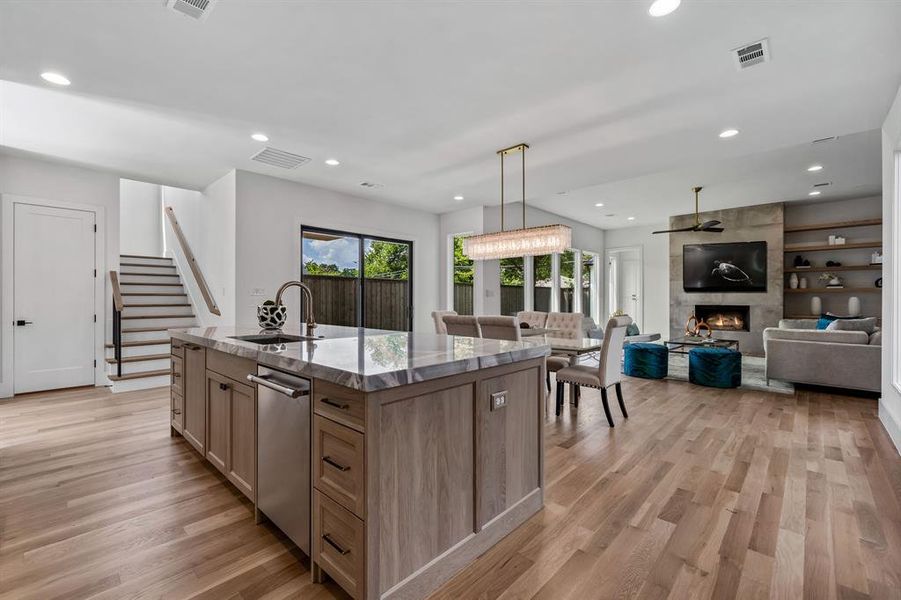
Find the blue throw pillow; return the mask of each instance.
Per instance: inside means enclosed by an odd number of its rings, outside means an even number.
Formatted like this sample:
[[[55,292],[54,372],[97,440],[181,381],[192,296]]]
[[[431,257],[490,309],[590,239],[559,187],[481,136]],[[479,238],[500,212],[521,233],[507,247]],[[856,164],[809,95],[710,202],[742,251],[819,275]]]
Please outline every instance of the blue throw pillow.
[[[640,333],[638,326],[634,323],[631,323],[627,326],[626,331],[626,335],[629,336],[639,335]]]
[[[861,317],[847,317],[839,316],[827,313],[823,313],[819,318],[816,325],[816,330],[826,330],[831,322],[838,320],[845,320],[858,319]]]

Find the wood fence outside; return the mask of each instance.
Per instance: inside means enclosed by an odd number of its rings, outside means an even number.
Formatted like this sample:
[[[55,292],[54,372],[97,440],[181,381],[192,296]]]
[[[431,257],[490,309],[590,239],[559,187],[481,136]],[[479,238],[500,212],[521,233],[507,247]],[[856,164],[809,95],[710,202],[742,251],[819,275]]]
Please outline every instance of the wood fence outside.
[[[402,331],[410,330],[409,281],[388,279],[367,279],[364,284],[364,303],[365,327]],[[351,326],[357,326],[356,314],[359,289],[358,279],[349,277],[303,275],[303,282],[311,288],[315,305],[314,312],[317,322],[324,324]]]

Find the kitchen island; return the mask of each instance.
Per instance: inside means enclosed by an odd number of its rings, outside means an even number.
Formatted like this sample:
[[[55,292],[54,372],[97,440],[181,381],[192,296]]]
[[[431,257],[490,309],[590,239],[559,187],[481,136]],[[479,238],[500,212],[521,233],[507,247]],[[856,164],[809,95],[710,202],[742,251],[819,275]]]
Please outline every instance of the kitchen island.
[[[309,478],[290,518],[306,519],[304,533],[291,537],[310,556],[313,579],[332,578],[354,598],[423,598],[539,510],[543,502],[543,428],[545,405],[544,374],[547,346],[532,342],[519,342],[329,326],[315,328],[317,339],[244,341],[235,338],[262,333],[253,328],[221,327],[172,330],[172,432],[180,435],[256,505],[260,516],[269,516],[259,490],[269,485],[257,479],[280,462],[271,452],[282,441],[306,446],[306,460],[282,467],[286,483],[290,477]],[[272,373],[308,383],[294,394],[306,397],[304,425],[288,426],[284,417],[275,441],[272,428],[264,427],[262,396],[282,386],[267,378]],[[282,333],[299,337],[300,331],[287,329]]]

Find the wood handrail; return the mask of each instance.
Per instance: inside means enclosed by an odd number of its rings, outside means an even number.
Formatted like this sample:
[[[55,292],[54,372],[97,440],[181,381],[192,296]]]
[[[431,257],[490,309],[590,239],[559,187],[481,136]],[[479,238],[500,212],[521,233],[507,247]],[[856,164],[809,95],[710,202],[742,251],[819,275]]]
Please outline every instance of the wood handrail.
[[[124,305],[120,285],[117,272],[112,269],[109,273],[113,295],[113,299],[115,310],[122,312]]]
[[[218,315],[222,315],[214,299],[204,276],[175,216],[172,207],[168,206],[165,209],[167,217],[178,240],[184,254],[189,263],[192,273],[209,311],[213,314]]]

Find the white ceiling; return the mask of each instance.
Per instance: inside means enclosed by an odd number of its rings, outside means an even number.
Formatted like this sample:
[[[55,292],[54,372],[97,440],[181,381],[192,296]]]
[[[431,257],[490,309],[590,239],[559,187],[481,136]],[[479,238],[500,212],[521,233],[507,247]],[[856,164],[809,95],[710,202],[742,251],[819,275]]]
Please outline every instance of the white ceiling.
[[[901,2],[710,2],[686,0],[677,12],[657,20],[647,15],[648,0],[613,2],[260,2],[221,0],[203,23],[166,11],[163,0],[125,2],[5,1],[0,7],[0,145],[113,170],[134,178],[199,189],[236,167],[437,212],[497,201],[497,148],[529,141],[529,201],[550,211],[606,228],[658,222],[691,209],[691,185],[705,184],[704,207],[713,208],[804,198],[813,179],[836,182],[821,199],[879,191],[879,141],[878,130],[901,81]],[[314,159],[294,172],[263,166],[248,159],[263,146],[248,137],[255,130],[269,134],[273,146]],[[729,49],[768,36],[773,61],[738,73]],[[62,72],[74,82],[67,88],[50,87],[38,75],[47,69]],[[815,179],[801,169],[811,160],[828,162]],[[811,139],[841,135],[831,148],[810,146]],[[740,136],[722,141],[716,134],[726,126],[741,129]],[[518,173],[511,163],[510,197],[518,197]],[[359,187],[362,180],[384,185],[372,191]],[[330,156],[342,160],[338,168],[322,164]],[[607,202],[611,210],[593,208],[596,201]]]

